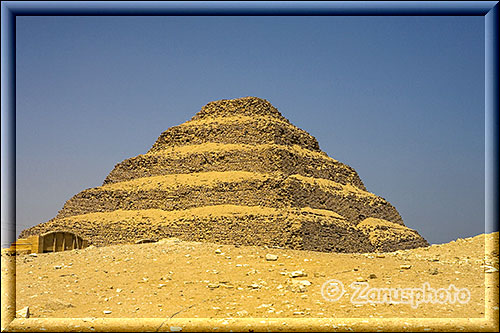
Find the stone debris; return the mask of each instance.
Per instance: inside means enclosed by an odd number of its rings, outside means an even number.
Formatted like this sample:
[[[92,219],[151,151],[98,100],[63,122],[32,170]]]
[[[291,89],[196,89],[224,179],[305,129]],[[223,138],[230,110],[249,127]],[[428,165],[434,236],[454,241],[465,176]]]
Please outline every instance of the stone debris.
[[[300,271],[294,271],[290,273],[290,277],[295,278],[300,277],[304,277],[308,275],[302,271],[298,270]]]
[[[492,266],[484,266],[484,272],[487,273],[494,273],[499,271],[498,269]]]
[[[248,311],[244,310],[236,312],[237,315],[241,317],[247,316],[249,314]]]
[[[413,265],[405,264],[404,265],[400,265],[400,269],[405,270],[407,270],[411,268],[412,266]]]
[[[312,283],[310,281],[306,280],[293,280],[293,283],[297,283],[302,285],[305,286],[310,286]]]
[[[29,318],[30,316],[30,311],[28,306],[25,307],[21,309],[16,311],[16,318]]]
[[[209,283],[207,286],[207,288],[211,289],[215,289],[220,287],[221,286],[217,283]]]
[[[76,307],[74,305],[68,302],[58,299],[51,299],[53,300],[49,300],[44,306],[44,309],[52,311],[62,310],[64,309]]]
[[[274,254],[266,254],[266,260],[269,261],[276,261],[278,260],[278,256]]]
[[[150,243],[154,243],[157,241],[153,239],[141,239],[136,241],[135,240],[135,244],[141,244]]]

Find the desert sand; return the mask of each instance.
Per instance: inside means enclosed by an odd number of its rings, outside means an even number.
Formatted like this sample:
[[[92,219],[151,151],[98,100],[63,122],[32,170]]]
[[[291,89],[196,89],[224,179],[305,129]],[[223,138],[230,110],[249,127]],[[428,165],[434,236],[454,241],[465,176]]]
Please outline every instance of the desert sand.
[[[349,317],[372,318],[405,317],[422,318],[482,318],[487,308],[498,312],[498,303],[485,303],[485,291],[492,288],[498,295],[498,284],[485,286],[485,278],[498,277],[498,232],[427,247],[386,253],[342,254],[248,246],[235,246],[201,242],[189,242],[171,238],[148,244],[115,245],[52,253],[17,256],[2,256],[2,275],[8,274],[6,261],[16,261],[16,308],[29,307],[32,318],[126,317],[199,318],[252,317],[257,318],[345,318]],[[470,300],[465,304],[420,304],[416,308],[409,304],[352,304],[351,298],[355,290],[348,285],[357,281],[366,281],[370,287],[403,288],[417,288],[427,281],[433,289],[448,288],[452,283],[457,289],[466,288],[470,291]],[[329,301],[323,297],[321,290],[324,283],[331,279],[337,279],[345,285],[346,293],[337,301]],[[497,245],[485,253],[485,237]]]

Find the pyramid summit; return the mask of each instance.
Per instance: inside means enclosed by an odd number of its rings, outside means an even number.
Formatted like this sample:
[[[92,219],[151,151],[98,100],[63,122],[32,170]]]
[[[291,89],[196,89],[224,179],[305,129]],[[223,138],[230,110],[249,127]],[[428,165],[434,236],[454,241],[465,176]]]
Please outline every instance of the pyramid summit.
[[[268,101],[253,96],[235,99],[210,102],[188,121],[163,132],[148,152],[125,160],[114,167],[101,186],[84,190],[68,200],[55,218],[23,231],[21,237],[59,230],[77,233],[98,246],[133,242],[143,238],[156,239],[175,237],[192,241],[207,241],[227,244],[273,246],[297,249],[333,252],[359,252],[390,251],[429,245],[416,231],[406,227],[398,211],[383,198],[369,192],[354,169],[330,157],[320,150],[317,140],[307,132],[293,125]]]
[[[231,100],[223,100],[211,102],[206,105],[190,120],[178,126],[173,127],[162,133],[149,152],[159,151],[172,147],[188,145],[210,143],[233,144],[274,144],[290,146],[297,145],[303,148],[314,151],[320,151],[317,140],[305,131],[294,126],[274,107],[266,100],[254,97],[247,97]]]
[[[243,97],[243,98],[224,100],[226,99],[210,102],[205,106],[191,119],[193,120],[207,118],[216,118],[232,116],[265,116],[279,118],[277,119],[289,122],[287,119],[283,117],[279,111],[269,102],[267,100],[255,97]]]

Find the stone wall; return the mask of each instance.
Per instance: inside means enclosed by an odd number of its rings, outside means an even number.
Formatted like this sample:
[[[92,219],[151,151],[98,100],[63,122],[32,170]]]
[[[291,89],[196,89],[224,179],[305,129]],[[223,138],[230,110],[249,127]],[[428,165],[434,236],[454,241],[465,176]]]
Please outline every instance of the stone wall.
[[[214,143],[237,144],[251,144],[255,145],[260,144],[295,145],[314,151],[320,151],[318,143],[314,137],[292,125],[282,122],[277,122],[270,118],[251,118],[243,120],[236,120],[232,122],[221,121],[221,123],[214,122],[208,123],[200,123],[181,125],[172,127],[163,132],[152,147],[149,152],[155,152],[177,146],[194,145],[210,142]]]
[[[287,175],[297,174],[310,177],[328,179],[343,184],[351,184],[361,189],[367,190],[354,169],[344,164],[326,156],[322,157],[302,155],[292,150],[287,149],[282,146],[267,146],[263,149],[248,149],[224,151],[214,151],[196,152],[189,154],[176,154],[174,149],[173,153],[166,152],[162,154],[146,154],[131,158],[117,164],[105,180],[104,184],[126,181],[137,178],[173,174],[181,174],[197,172],[220,171],[247,171],[261,173],[281,172]]]
[[[245,180],[238,182],[221,182],[212,187],[206,186],[192,186],[188,184],[182,184],[167,190],[142,190],[132,191],[109,189],[105,186],[99,188],[86,190],[69,199],[57,216],[59,218],[96,212],[105,212],[117,210],[161,209],[166,211],[187,209],[202,206],[208,206],[226,204],[233,204],[237,205],[244,203],[249,206],[261,206],[277,208],[294,207],[307,207],[330,210],[343,216],[355,224],[368,217],[377,217],[399,224],[403,223],[399,214],[393,206],[382,198],[374,196],[361,196],[354,194],[347,194],[341,191],[303,182],[297,179],[282,176],[263,180]]]

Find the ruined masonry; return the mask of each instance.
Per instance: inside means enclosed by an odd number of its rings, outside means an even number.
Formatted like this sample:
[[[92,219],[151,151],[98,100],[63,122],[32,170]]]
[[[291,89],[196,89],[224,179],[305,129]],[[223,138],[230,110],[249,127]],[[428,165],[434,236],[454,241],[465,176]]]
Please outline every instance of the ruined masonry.
[[[53,231],[68,231],[77,233],[96,246],[134,242],[140,239],[157,239],[173,237],[191,241],[206,241],[227,244],[254,245],[318,251],[349,252],[391,251],[426,246],[428,242],[415,231],[406,227],[398,211],[383,198],[369,192],[354,169],[330,157],[320,149],[317,140],[305,131],[294,126],[274,107],[266,100],[252,97],[229,100],[221,100],[208,103],[191,120],[163,132],[148,152],[128,159],[116,165],[100,187],[87,189],[68,200],[54,219],[23,231],[21,238]]]

